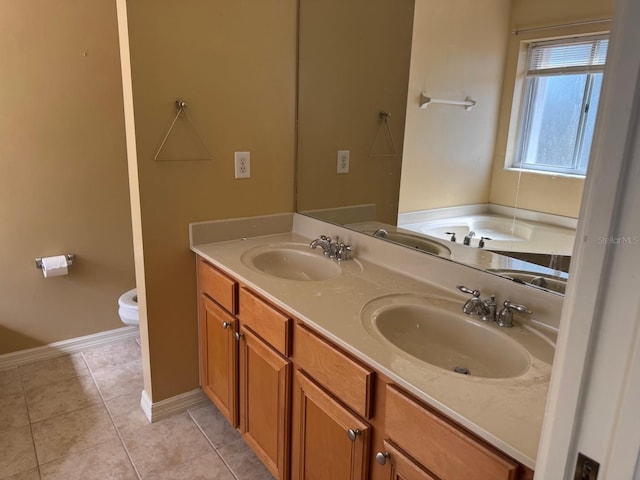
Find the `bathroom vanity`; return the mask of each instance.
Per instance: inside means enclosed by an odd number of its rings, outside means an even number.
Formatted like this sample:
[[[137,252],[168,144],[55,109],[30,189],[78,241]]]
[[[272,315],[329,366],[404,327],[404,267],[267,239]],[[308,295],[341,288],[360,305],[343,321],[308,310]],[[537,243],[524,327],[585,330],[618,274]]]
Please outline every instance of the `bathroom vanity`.
[[[424,255],[294,214],[291,231],[253,236],[254,225],[234,237],[223,221],[205,225],[208,232],[225,231],[225,235],[204,235],[192,232],[192,249],[197,255],[201,387],[276,478],[421,479],[443,480],[472,479],[532,479],[553,354],[553,329],[546,329],[537,319],[557,313],[549,306],[525,328],[518,320],[514,329],[503,329],[463,314],[460,308],[467,298],[449,284],[451,275],[459,275],[457,264],[427,265],[430,275],[418,279],[409,265]],[[308,246],[322,228],[328,234],[347,234],[354,250],[352,260],[337,263]],[[428,330],[437,342],[410,326],[433,329],[419,317],[441,317],[444,331]],[[459,282],[476,282],[479,274],[489,277],[489,289],[504,279],[475,271]],[[505,281],[504,291],[489,292],[523,302],[516,289]],[[467,371],[458,373],[447,364],[447,357],[456,357],[454,362],[469,361]],[[396,322],[415,313],[417,321],[395,328]],[[455,351],[457,339],[468,360]],[[452,355],[433,355],[440,347]],[[386,268],[388,262],[409,274]],[[370,261],[381,254],[385,263]]]

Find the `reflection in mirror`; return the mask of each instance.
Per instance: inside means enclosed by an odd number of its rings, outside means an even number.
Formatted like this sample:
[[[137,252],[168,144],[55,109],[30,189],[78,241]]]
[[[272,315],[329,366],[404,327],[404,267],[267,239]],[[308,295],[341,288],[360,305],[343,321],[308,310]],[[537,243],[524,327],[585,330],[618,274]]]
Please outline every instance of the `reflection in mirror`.
[[[581,50],[573,44],[607,32],[614,3],[609,0],[414,0],[300,0],[298,173],[296,210],[401,244],[559,293],[564,292],[585,176],[512,167],[522,151],[535,151],[531,139],[545,142],[535,126],[546,120],[523,114],[532,100],[544,105],[539,78],[559,75],[558,70],[532,71],[528,50],[550,39],[568,41],[571,51]],[[603,64],[590,64],[586,67],[566,66],[572,75],[584,75],[584,90],[571,93],[581,100],[567,130],[590,131],[597,108],[597,95]],[[574,157],[583,161],[590,145],[573,137]],[[420,96],[450,100],[455,104],[433,103],[421,109]],[[469,96],[477,103],[471,110],[459,104]],[[554,163],[553,155],[538,155],[544,163]],[[567,148],[554,145],[547,150],[552,153]],[[559,92],[564,99],[569,91]]]

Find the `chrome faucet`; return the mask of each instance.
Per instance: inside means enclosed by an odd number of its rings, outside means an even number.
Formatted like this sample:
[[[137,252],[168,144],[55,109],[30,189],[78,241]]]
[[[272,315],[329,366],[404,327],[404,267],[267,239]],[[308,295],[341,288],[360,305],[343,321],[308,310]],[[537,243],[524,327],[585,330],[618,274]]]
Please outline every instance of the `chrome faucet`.
[[[309,246],[313,249],[317,248],[319,245],[323,250],[323,254],[331,259],[334,259],[338,261],[344,261],[348,260],[349,252],[352,252],[352,247],[339,240],[337,236],[335,243],[329,236],[321,235],[320,237],[310,242]]]
[[[538,286],[544,288],[548,288],[548,283],[546,279],[544,277],[540,276],[536,276],[529,282],[531,285]]]
[[[388,236],[388,231],[382,228],[378,228],[373,234],[374,237],[385,238]]]
[[[472,298],[468,299],[462,307],[462,311],[466,314],[479,316],[484,321],[496,321],[496,311],[497,305],[495,301],[495,295],[491,295],[489,299],[482,300],[480,297],[480,291],[478,290],[470,289],[467,287],[459,285],[457,289],[464,293],[472,294]]]
[[[533,312],[523,305],[515,304],[507,300],[503,302],[503,307],[497,315],[496,324],[501,327],[510,328],[513,326],[513,310],[522,313],[530,314]]]
[[[470,245],[471,239],[477,234],[473,231],[471,231],[464,237],[463,241],[463,245]]]
[[[445,232],[446,235],[451,235],[450,240],[450,241],[455,243],[457,241],[456,236],[456,232]]]
[[[316,249],[319,245],[323,250],[323,254],[329,257],[331,250],[331,246],[332,242],[331,238],[325,235],[321,235],[320,237],[314,240],[310,244],[311,249]]]

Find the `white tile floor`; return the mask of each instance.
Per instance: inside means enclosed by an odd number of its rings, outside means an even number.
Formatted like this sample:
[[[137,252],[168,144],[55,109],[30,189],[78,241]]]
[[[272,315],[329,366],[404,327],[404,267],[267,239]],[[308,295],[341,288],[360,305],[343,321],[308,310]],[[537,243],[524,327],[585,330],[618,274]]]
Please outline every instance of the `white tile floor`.
[[[272,479],[270,474],[212,404],[206,404],[149,425],[140,407],[140,397],[143,386],[140,350],[134,339],[130,339],[72,354],[0,372],[0,480],[83,480],[92,479],[137,480]]]

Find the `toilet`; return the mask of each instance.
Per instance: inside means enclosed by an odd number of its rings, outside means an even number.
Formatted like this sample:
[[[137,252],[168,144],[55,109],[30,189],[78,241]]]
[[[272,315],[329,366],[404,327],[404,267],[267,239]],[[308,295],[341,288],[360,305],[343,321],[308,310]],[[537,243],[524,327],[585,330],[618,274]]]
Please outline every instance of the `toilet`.
[[[118,300],[119,308],[118,312],[121,319],[124,324],[137,327],[139,326],[139,321],[137,297],[137,289],[133,289],[128,291],[121,295]]]

